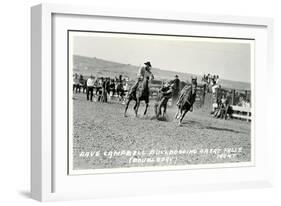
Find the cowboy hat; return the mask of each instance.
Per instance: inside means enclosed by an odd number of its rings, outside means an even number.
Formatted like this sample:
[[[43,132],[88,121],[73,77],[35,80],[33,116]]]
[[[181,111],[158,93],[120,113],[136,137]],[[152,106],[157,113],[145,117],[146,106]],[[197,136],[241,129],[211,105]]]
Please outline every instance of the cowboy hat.
[[[148,61],[149,62],[145,62],[144,64],[150,67],[152,67],[150,62]]]

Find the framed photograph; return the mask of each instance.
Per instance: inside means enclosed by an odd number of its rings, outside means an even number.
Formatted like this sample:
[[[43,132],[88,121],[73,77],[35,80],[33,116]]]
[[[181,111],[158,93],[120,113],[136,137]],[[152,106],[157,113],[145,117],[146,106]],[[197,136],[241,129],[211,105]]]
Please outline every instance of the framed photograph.
[[[104,197],[141,194],[165,193],[272,186],[272,135],[268,129],[267,106],[264,96],[272,86],[268,75],[272,75],[272,20],[267,18],[202,15],[169,12],[163,13],[143,11],[132,11],[47,4],[31,7],[32,71],[32,108],[31,193],[33,198],[42,201]]]

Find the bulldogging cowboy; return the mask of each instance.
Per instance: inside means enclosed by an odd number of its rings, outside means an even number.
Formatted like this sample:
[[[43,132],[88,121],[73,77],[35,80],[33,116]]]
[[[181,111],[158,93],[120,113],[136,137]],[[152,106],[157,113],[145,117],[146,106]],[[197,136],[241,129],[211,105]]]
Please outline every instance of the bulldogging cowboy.
[[[172,82],[166,82],[159,91],[159,100],[155,103],[154,107],[157,120],[158,118],[161,114],[162,114],[163,118],[166,113],[167,105],[167,104],[169,100],[172,96],[174,88],[174,83]],[[162,109],[162,108],[164,109],[162,113]]]

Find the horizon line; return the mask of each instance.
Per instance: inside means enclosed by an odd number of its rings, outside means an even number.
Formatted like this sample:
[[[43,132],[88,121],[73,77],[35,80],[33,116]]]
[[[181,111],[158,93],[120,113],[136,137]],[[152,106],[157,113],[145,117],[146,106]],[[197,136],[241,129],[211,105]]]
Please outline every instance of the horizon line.
[[[128,65],[136,67],[140,67],[139,66],[132,64],[126,63],[122,63],[117,61],[113,61],[101,58],[94,56],[96,57],[91,56],[87,56],[78,54],[73,54],[73,56],[78,56],[88,58],[94,58],[99,59],[101,60],[110,62],[119,64]],[[157,69],[162,71],[166,71],[171,72],[180,73],[192,75],[196,75],[202,77],[204,76],[201,74],[188,73],[179,71],[174,71],[163,69],[161,69],[157,67],[153,67],[151,68]],[[243,81],[235,80],[220,78],[218,79],[228,81],[238,82],[242,83],[251,84],[251,82],[247,82]]]

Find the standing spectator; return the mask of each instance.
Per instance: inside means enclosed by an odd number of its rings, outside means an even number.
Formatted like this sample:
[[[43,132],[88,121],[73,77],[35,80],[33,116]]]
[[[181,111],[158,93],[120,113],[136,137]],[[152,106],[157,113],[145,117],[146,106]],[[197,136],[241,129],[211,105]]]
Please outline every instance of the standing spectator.
[[[239,106],[244,107],[245,105],[244,97],[242,96],[240,96],[238,101],[237,106]]]
[[[211,87],[210,89],[211,85],[211,75],[209,74],[208,73],[206,77],[207,83],[207,92],[210,93],[211,91]]]
[[[110,78],[108,78],[110,77],[106,78],[106,86],[105,84],[106,88],[107,95],[109,95],[110,91]]]
[[[73,83],[73,93],[75,91],[76,94],[80,86],[79,83],[79,77],[77,73],[74,74]]]
[[[212,80],[212,96],[213,108],[211,113],[215,112],[216,108],[217,107],[219,106],[218,97],[218,90],[219,86],[213,78]]]
[[[100,77],[98,81],[97,88],[97,92],[96,92],[98,96],[98,101],[102,101],[102,94],[103,96],[102,92],[103,78],[104,77]]]
[[[94,77],[91,75],[89,79],[87,81],[87,102],[90,98],[90,101],[93,101],[93,92],[95,81]]]
[[[177,74],[176,76],[175,74],[175,78],[172,83],[173,85],[172,100],[172,105],[175,105],[178,99],[180,88],[180,81]]]
[[[219,84],[219,75],[217,75],[216,78],[216,84]]]
[[[217,90],[220,86],[221,85],[217,84],[217,82],[214,78],[212,81],[212,92],[213,94],[217,92]]]
[[[209,73],[207,76],[208,83],[210,86],[211,82],[211,75]]]
[[[96,78],[95,85],[94,87],[96,88],[95,95],[98,96],[99,94],[100,84],[100,80],[97,76]]]
[[[250,102],[248,98],[246,98],[245,105],[245,107],[250,108],[251,107]]]
[[[122,75],[120,73],[119,78],[119,82],[122,83]]]
[[[125,97],[126,98],[127,98],[130,88],[127,81],[125,81],[124,89]]]
[[[105,78],[102,83],[102,102],[107,102],[107,93],[106,89],[107,81]]]
[[[82,89],[84,94],[84,85],[85,87],[84,83],[84,79],[82,74],[80,74],[79,79],[79,86],[78,91],[80,94],[81,91],[81,87]]]
[[[117,90],[117,94],[119,98],[119,101],[125,100],[123,99],[124,95],[124,90],[123,83],[119,82],[117,85],[116,92]]]
[[[129,87],[128,83],[126,81],[124,87],[124,92],[128,92],[130,88]]]
[[[111,79],[109,87],[110,93],[109,91],[110,95],[109,94],[110,98],[111,100],[113,96],[114,96],[115,92],[115,84],[114,79]]]
[[[222,119],[225,118],[226,120],[227,114],[227,99],[225,95],[223,93],[221,100],[221,113],[219,117]]]
[[[217,118],[221,118],[220,117],[222,113],[222,100],[223,99],[219,98],[217,100],[217,105],[215,106],[217,106],[214,110],[214,112],[213,117]]]
[[[231,96],[229,95],[226,96],[225,107],[225,111],[224,116],[225,114],[224,118],[226,119],[229,118],[227,117],[232,118],[233,111],[231,105],[230,106],[231,100]]]

